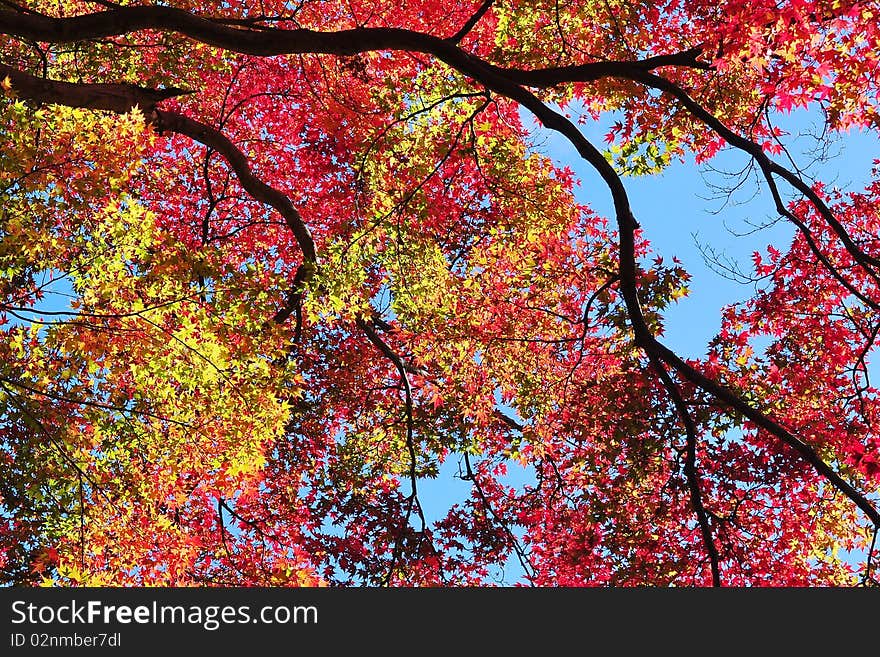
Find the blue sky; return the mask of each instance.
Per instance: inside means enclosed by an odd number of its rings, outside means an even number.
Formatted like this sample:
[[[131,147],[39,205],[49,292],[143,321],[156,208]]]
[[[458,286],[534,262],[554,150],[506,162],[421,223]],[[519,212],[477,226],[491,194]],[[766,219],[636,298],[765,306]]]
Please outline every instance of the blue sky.
[[[730,183],[721,172],[739,172],[748,162],[748,157],[738,151],[727,150],[703,167],[695,165],[692,158],[686,163],[675,162],[659,175],[625,179],[634,213],[654,251],[668,262],[672,256],[678,257],[692,277],[689,295],[667,311],[664,343],[685,356],[703,356],[708,342],[720,327],[720,310],[725,305],[748,298],[753,288],[727,279],[708,266],[698,245],[710,246],[716,253],[738,263],[746,273],[750,271],[752,253],[772,243],[784,251],[794,235],[794,227],[783,221],[750,235],[742,235],[775,219],[774,205],[766,188],[751,181],[729,198],[716,188]],[[875,134],[854,132],[841,136],[830,149],[829,158],[807,169],[812,176],[843,189],[861,190],[869,179],[873,159],[880,157],[880,141]],[[569,165],[582,183],[576,195],[603,216],[613,217],[610,195],[601,180],[588,164],[577,159],[572,148],[559,137],[550,134],[546,151],[555,161]],[[794,136],[785,140],[798,165],[805,166],[813,159],[808,151],[815,145],[811,138],[797,135],[814,127],[818,117],[803,111],[778,118],[777,124]],[[595,144],[601,144],[610,121],[583,126],[582,131]]]

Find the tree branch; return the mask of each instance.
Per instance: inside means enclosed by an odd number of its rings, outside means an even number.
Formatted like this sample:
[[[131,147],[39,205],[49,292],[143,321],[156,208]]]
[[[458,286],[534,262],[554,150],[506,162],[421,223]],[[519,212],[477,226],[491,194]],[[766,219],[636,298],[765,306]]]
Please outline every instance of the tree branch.
[[[316,251],[314,242],[309,230],[296,208],[285,194],[265,183],[254,175],[244,153],[220,131],[208,125],[189,118],[179,113],[156,110],[154,124],[159,131],[168,131],[184,135],[222,154],[236,174],[242,186],[254,199],[272,207],[281,214],[302,250],[304,265],[314,265],[316,261]]]
[[[101,83],[91,84],[73,83],[50,80],[34,76],[7,65],[0,63],[0,79],[8,79],[19,98],[38,104],[58,104],[76,108],[108,111],[121,114],[129,112],[136,107],[148,116],[160,101],[194,92],[173,87],[165,89],[151,89],[129,84]],[[0,27],[3,24],[0,16]]]
[[[448,41],[454,44],[458,44],[464,39],[483,17],[493,5],[495,0],[484,0],[473,15],[471,16],[457,33],[448,39]]]
[[[705,70],[711,70],[711,64],[699,61],[698,57],[702,52],[702,47],[698,46],[681,52],[654,56],[641,60],[613,60],[592,62],[584,64],[536,69],[504,68],[497,68],[498,72],[522,85],[532,87],[548,87],[563,83],[595,81],[607,77],[631,78],[634,71],[647,72],[665,66],[671,66]]]
[[[722,586],[720,571],[720,557],[709,522],[709,515],[703,501],[699,472],[697,466],[697,448],[698,436],[696,426],[678,387],[670,376],[662,362],[652,356],[651,361],[654,368],[672,400],[678,414],[684,426],[686,435],[686,449],[684,471],[691,497],[691,505],[697,517],[704,545],[710,560],[713,586],[718,587]]]

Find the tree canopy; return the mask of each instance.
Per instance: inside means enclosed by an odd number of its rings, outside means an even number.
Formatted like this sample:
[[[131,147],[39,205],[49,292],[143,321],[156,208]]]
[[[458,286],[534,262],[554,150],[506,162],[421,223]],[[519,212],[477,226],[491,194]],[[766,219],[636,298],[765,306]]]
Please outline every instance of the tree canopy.
[[[786,147],[785,116],[804,107],[823,119],[819,144],[852,130],[879,130],[880,4],[875,0],[528,0],[326,0],[132,1],[37,0],[0,3],[0,581],[6,584],[479,586],[515,582],[539,586],[876,585],[880,517],[880,402],[869,369],[880,327],[880,170],[865,188],[841,189],[812,177]],[[723,308],[719,332],[698,359],[679,354],[663,343],[664,311],[686,301],[690,276],[681,263],[651,248],[652,235],[678,229],[672,204],[661,225],[642,221],[627,192],[631,177],[657,175],[675,161],[709,162],[725,148],[742,152],[751,162],[738,183],[769,192],[767,214],[794,227],[793,240],[768,244],[757,231],[742,302]],[[458,477],[471,491],[438,514],[425,512],[419,487],[436,477]],[[604,185],[577,192],[576,160],[595,169]],[[568,163],[552,160],[540,144],[550,130],[564,140]],[[604,143],[591,143],[582,127],[615,117]],[[611,197],[614,211],[605,217],[582,199]],[[522,482],[507,476],[512,467],[529,473]]]

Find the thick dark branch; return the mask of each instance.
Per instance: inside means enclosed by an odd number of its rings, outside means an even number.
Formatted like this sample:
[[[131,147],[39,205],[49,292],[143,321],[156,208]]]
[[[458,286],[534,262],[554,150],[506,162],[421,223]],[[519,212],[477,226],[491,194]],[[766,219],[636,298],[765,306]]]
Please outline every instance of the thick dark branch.
[[[873,310],[880,311],[880,305],[855,287],[853,283],[847,280],[839,270],[821,250],[814,237],[810,228],[785,206],[774,179],[770,175],[765,177],[778,212],[798,228],[812,253],[831,275],[851,294]]]
[[[458,44],[467,36],[493,5],[495,0],[484,0],[480,6],[476,11],[466,22],[456,34],[449,38],[449,41],[454,44]]]
[[[285,194],[267,184],[254,175],[244,153],[223,134],[219,130],[178,113],[155,110],[155,126],[160,131],[168,131],[184,135],[222,154],[235,172],[242,186],[253,198],[274,208],[283,216],[288,227],[295,237],[302,251],[304,263],[315,263],[316,259],[315,245],[308,228],[303,221],[299,213]]]
[[[877,542],[878,535],[878,531],[880,531],[880,527],[875,527],[873,534],[872,539],[866,559],[865,572],[862,579],[862,584],[865,585],[870,582],[874,582],[872,575],[872,561]]]
[[[688,380],[711,394],[717,399],[750,420],[756,425],[778,438],[794,450],[822,476],[857,505],[868,517],[875,526],[880,525],[880,514],[866,497],[840,476],[831,466],[824,462],[812,448],[778,423],[754,408],[731,389],[715,381],[685,362],[676,354],[656,340],[652,335],[642,336],[643,345],[648,353],[656,354]]]
[[[272,207],[282,215],[288,228],[294,236],[303,254],[303,261],[296,272],[287,304],[273,318],[276,323],[283,323],[293,312],[297,314],[296,340],[299,341],[302,327],[301,306],[303,288],[314,275],[317,265],[316,247],[308,227],[287,195],[259,179],[252,171],[244,153],[219,130],[178,113],[154,110],[155,124],[158,130],[166,130],[186,136],[222,154],[232,168],[244,190],[256,200]]]
[[[494,413],[497,418],[509,428],[519,432],[524,432],[525,426],[499,409],[495,409]]]
[[[146,29],[173,31],[204,43],[236,52],[260,56],[309,53],[347,55],[376,50],[407,51],[431,54],[469,76],[475,67],[518,84],[549,85],[574,79],[620,76],[632,66],[643,72],[662,66],[676,65],[707,69],[706,63],[697,61],[700,49],[696,48],[680,53],[652,57],[643,61],[623,62],[597,62],[580,66],[552,68],[541,71],[505,70],[478,59],[457,47],[455,41],[401,28],[364,28],[327,32],[304,29],[250,29],[231,26],[224,19],[198,16],[177,8],[154,6],[139,6],[122,8],[67,18],[54,18],[38,15],[24,15],[0,9],[0,33],[34,40],[60,43],[118,36]],[[491,3],[487,2],[483,4],[487,12]]]
[[[392,362],[398,371],[401,377],[406,377],[408,369],[402,358],[377,334],[371,324],[359,318],[356,323],[358,327],[362,330],[372,344],[378,348],[386,358]],[[408,381],[407,379],[405,389],[409,391]]]
[[[284,324],[292,313],[296,315],[296,321],[294,339],[296,343],[300,343],[302,332],[302,307],[303,289],[305,285],[314,272],[314,267],[303,263],[297,268],[285,306],[277,312],[273,319],[276,324]]]
[[[237,52],[259,56],[316,53],[343,55],[352,55],[370,50],[406,50],[426,52],[425,43],[431,41],[454,46],[437,37],[399,28],[362,28],[328,32],[300,29],[291,30],[268,28],[254,29],[230,25],[227,19],[199,16],[178,8],[159,6],[132,6],[65,18],[53,18],[43,15],[23,14],[8,10],[0,10],[0,32],[13,36],[42,42],[67,43],[112,37],[150,29],[176,32],[206,44]]]
[[[866,497],[845,480],[810,447],[789,431],[744,400],[734,391],[702,374],[657,340],[646,323],[638,297],[638,284],[639,276],[636,263],[635,230],[638,225],[632,214],[627,193],[621,179],[604,157],[580,132],[573,123],[541,102],[526,90],[514,84],[504,81],[496,85],[495,90],[517,101],[532,112],[548,128],[561,133],[574,146],[578,153],[594,167],[609,187],[613,199],[620,237],[619,248],[619,264],[620,286],[637,344],[651,357],[659,358],[674,368],[683,376],[791,447],[821,475],[857,505],[870,519],[875,526],[880,525],[880,513]]]
[[[583,64],[530,70],[515,68],[497,69],[503,74],[523,85],[533,87],[547,87],[570,82],[588,82],[607,77],[631,78],[634,71],[646,72],[665,66],[672,66],[706,70],[710,70],[712,65],[697,60],[702,51],[700,46],[681,52],[654,56],[641,60],[600,61]]]
[[[160,89],[150,89],[127,84],[84,84],[55,81],[37,77],[20,71],[7,65],[0,63],[0,79],[8,79],[15,94],[23,100],[38,104],[60,104],[70,107],[109,111],[117,113],[128,113],[136,106],[146,115],[150,114],[158,103],[164,100],[192,92],[176,88]]]
[[[132,7],[69,18],[57,19],[41,16],[26,16],[0,10],[0,32],[41,41],[66,42],[121,35],[130,32],[147,29],[160,29],[174,31],[205,43],[237,52],[262,56],[314,53],[349,55],[372,50],[401,50],[431,54],[458,71],[478,81],[486,87],[520,103],[535,114],[547,127],[565,133],[562,123],[569,123],[566,119],[546,106],[505,71],[467,53],[448,41],[435,36],[398,28],[366,28],[333,32],[321,32],[303,29],[255,31],[231,27],[175,8],[152,7]],[[617,175],[598,150],[582,138],[572,142],[583,157],[595,167],[611,189],[617,206],[626,206],[622,217],[632,218],[622,186],[610,184]],[[668,55],[659,60],[668,64]],[[570,124],[575,133],[579,134],[575,126]]]
[[[177,89],[155,90],[126,84],[72,83],[42,79],[0,63],[0,76],[11,81],[13,91],[23,100],[39,104],[54,104],[120,113],[127,113],[137,106],[160,131],[167,131],[184,135],[222,154],[238,177],[242,186],[253,198],[274,208],[282,215],[302,250],[304,263],[314,263],[316,259],[315,245],[308,228],[287,196],[264,182],[254,175],[244,153],[219,130],[178,113],[157,110],[156,105],[163,100],[190,92]]]
[[[395,352],[388,347],[388,351],[385,355],[390,357],[389,354],[393,354],[407,373],[419,376],[427,376],[428,373],[423,369],[413,364],[406,358]],[[371,326],[379,329],[386,333],[393,334],[397,329],[391,324],[384,320],[378,312],[374,312],[370,320]],[[380,341],[381,339],[378,335],[373,332]],[[387,344],[382,341],[383,344]]]

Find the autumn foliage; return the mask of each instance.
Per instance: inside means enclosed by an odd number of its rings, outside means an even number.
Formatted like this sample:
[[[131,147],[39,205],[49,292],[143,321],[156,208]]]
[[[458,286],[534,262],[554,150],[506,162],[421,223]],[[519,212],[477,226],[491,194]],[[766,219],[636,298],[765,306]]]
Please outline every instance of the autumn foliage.
[[[73,585],[537,585],[875,585],[880,517],[880,399],[868,373],[880,327],[880,177],[863,189],[840,190],[805,177],[783,148],[785,114],[805,107],[824,118],[824,137],[880,127],[880,2],[868,0],[338,1],[120,2],[34,0],[0,5],[0,583]],[[664,311],[687,297],[689,275],[678,262],[651,249],[651,235],[677,226],[642,223],[627,194],[627,176],[655,175],[675,160],[711,161],[722,148],[748,154],[757,184],[774,200],[765,210],[796,228],[791,243],[757,242],[744,302],[723,309],[720,331],[699,359],[683,358],[663,344]],[[573,171],[550,159],[541,145],[549,130],[561,135],[569,160],[583,159],[605,185],[577,192]],[[441,510],[426,508],[419,489],[440,477],[470,491]],[[591,144],[581,127],[615,115],[605,143]],[[614,212],[604,217],[579,199],[612,197]]]

